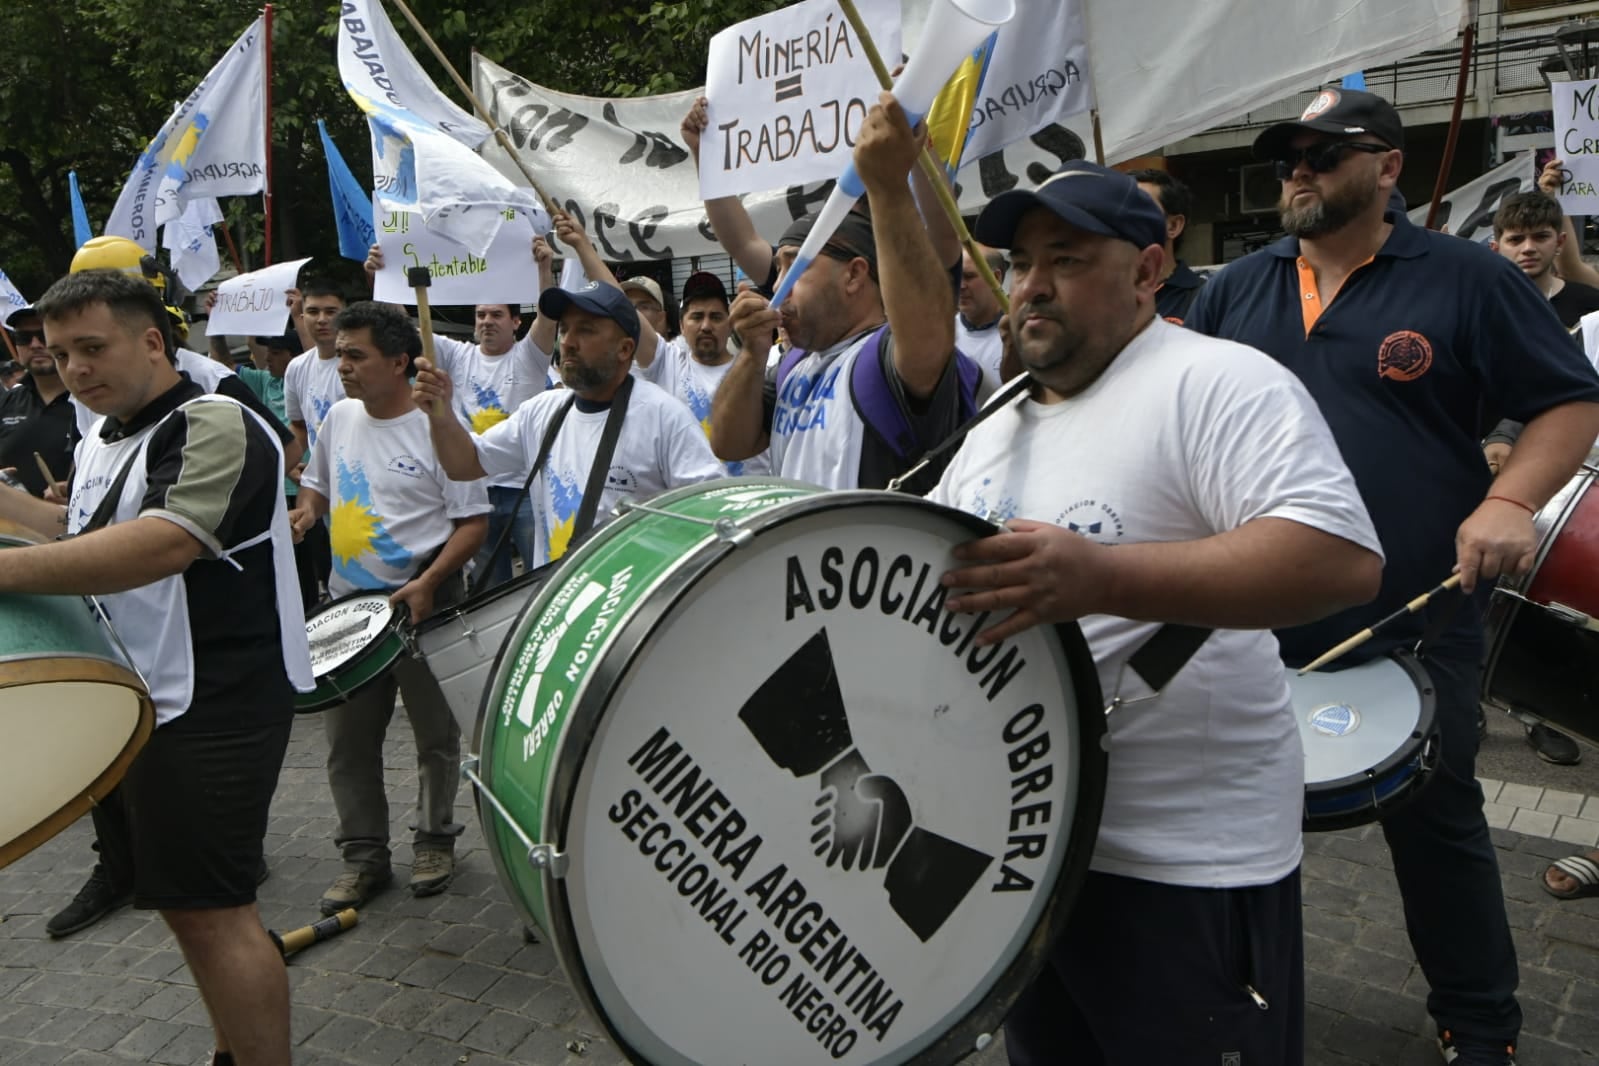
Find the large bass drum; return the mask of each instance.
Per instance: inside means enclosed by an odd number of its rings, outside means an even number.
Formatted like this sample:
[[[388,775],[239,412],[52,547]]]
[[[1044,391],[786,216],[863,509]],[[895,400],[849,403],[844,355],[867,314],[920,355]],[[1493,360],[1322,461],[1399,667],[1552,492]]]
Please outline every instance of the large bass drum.
[[[938,577],[953,564],[949,549],[995,527],[916,498],[878,492],[829,492],[781,479],[732,479],[672,492],[621,516],[568,557],[517,621],[495,667],[478,726],[478,810],[502,880],[525,917],[544,930],[583,1001],[632,1061],[666,1066],[949,1063],[987,1045],[1011,1003],[1038,971],[1087,869],[1104,791],[1103,711],[1093,666],[1076,626],[1037,628],[989,647],[973,640],[988,618],[948,614]]]
[[[1484,622],[1488,652],[1483,677],[1483,699],[1504,709],[1530,712],[1599,745],[1599,491],[1594,490],[1599,469],[1585,466],[1534,518],[1539,542],[1533,568],[1526,576],[1500,580]]]
[[[0,731],[5,739],[0,745],[0,867],[5,867],[66,828],[108,794],[125,773],[154,728],[154,710],[146,685],[90,602],[80,597],[0,594]],[[39,544],[43,538],[20,527],[0,521],[0,550]]]

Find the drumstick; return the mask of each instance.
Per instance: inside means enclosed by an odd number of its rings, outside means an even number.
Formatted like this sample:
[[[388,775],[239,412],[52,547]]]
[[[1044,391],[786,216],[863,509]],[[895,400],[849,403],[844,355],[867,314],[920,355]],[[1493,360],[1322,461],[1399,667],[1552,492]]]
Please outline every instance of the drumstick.
[[[348,908],[313,924],[281,934],[268,930],[269,935],[285,958],[316,943],[326,940],[355,926],[359,919],[357,910]]]
[[[47,485],[55,485],[57,481],[41,453],[35,451],[33,455],[38,468],[45,479]]]
[[[1302,676],[1319,668],[1353,650],[1396,621],[1425,607],[1431,598],[1459,585],[1462,576],[1457,572],[1428,592],[1413,599],[1399,609],[1332,648],[1299,670],[1298,674]]]

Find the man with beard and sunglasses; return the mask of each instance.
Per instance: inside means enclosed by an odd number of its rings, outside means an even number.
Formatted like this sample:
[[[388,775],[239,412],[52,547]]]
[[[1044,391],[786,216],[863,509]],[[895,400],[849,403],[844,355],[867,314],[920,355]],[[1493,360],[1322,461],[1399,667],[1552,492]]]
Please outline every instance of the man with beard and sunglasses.
[[[1300,376],[1325,415],[1377,528],[1387,562],[1378,599],[1315,623],[1277,630],[1287,664],[1300,665],[1458,571],[1464,595],[1439,596],[1338,663],[1345,666],[1423,642],[1422,659],[1435,688],[1443,754],[1430,782],[1411,804],[1381,819],[1403,900],[1411,942],[1431,989],[1428,1002],[1445,1062],[1511,1065],[1522,1016],[1514,994],[1519,976],[1494,853],[1474,772],[1482,645],[1481,606],[1496,577],[1527,571],[1537,543],[1532,516],[1579,466],[1599,430],[1599,378],[1539,293],[1508,260],[1477,244],[1420,229],[1388,205],[1403,165],[1404,129],[1393,105],[1370,93],[1329,89],[1318,95],[1299,120],[1270,127],[1254,143],[1256,155],[1278,164],[1284,239],[1225,268],[1202,291],[1185,324],[1196,331],[1248,343],[1270,354]],[[1518,447],[1495,478],[1478,445],[1484,408],[1528,423]]]

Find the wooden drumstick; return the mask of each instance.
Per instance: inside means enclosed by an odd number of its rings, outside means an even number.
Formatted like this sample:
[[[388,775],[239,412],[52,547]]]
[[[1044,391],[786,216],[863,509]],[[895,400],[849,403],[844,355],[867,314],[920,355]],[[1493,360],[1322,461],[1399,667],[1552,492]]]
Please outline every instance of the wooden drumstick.
[[[1462,576],[1457,572],[1428,592],[1413,599],[1399,609],[1332,648],[1299,670],[1298,674],[1302,676],[1323,666],[1359,646],[1398,620],[1425,607],[1431,598],[1459,585]]]
[[[45,479],[47,485],[56,485],[58,480],[53,474],[48,464],[40,452],[34,451],[33,456],[39,470]]]
[[[352,908],[347,908],[332,916],[306,926],[281,934],[269,930],[269,935],[285,958],[316,943],[326,940],[355,926],[359,919],[358,912]]]

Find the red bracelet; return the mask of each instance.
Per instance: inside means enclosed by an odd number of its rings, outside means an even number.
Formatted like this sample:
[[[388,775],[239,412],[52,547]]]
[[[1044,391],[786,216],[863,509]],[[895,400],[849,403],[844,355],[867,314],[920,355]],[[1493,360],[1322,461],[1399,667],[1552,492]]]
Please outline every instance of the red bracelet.
[[[1484,502],[1495,500],[1508,503],[1523,509],[1530,515],[1536,515],[1536,510],[1527,504],[1517,500],[1508,497],[1496,495],[1488,495]]]

